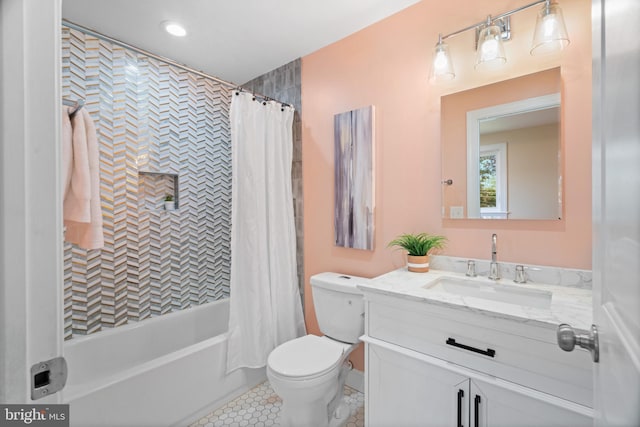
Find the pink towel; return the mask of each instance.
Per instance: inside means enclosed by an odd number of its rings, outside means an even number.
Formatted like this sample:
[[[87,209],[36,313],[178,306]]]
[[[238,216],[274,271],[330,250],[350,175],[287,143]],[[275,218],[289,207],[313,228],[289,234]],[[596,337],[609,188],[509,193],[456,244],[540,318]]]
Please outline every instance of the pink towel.
[[[80,109],[71,120],[72,135],[70,145],[65,134],[65,123],[63,118],[63,176],[69,183],[65,188],[64,211],[64,221],[66,228],[65,240],[87,249],[98,249],[104,247],[103,226],[100,193],[99,153],[95,126],[90,115],[85,109]],[[65,146],[73,148],[71,156],[64,152]],[[62,185],[66,185],[64,180]]]
[[[72,138],[72,129],[70,120],[68,115],[69,111],[68,107],[63,107],[62,136],[62,173],[63,195],[63,201],[66,199],[68,191],[70,187],[72,164],[73,159]]]
[[[91,199],[91,188],[90,171],[88,147],[89,142],[83,114],[86,110],[82,109],[76,113],[71,120],[72,132],[72,161],[70,171],[70,186],[65,194],[64,203],[64,219],[66,220],[84,223],[89,223],[91,220],[90,203]]]

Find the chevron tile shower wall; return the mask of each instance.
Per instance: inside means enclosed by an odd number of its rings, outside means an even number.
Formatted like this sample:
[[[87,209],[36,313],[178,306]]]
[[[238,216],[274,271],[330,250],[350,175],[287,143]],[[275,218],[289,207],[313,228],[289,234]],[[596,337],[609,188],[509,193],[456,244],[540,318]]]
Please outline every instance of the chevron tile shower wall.
[[[229,120],[230,93],[227,88],[215,82],[64,26],[62,32],[62,96],[69,99],[84,99],[97,128],[100,152],[101,194],[106,246],[100,250],[85,250],[65,242],[64,255],[64,297],[65,339],[91,333],[229,296],[231,192],[231,158]],[[179,209],[171,212],[162,210],[154,203],[172,190],[170,180],[153,180],[153,175],[138,175],[139,171],[179,174]]]

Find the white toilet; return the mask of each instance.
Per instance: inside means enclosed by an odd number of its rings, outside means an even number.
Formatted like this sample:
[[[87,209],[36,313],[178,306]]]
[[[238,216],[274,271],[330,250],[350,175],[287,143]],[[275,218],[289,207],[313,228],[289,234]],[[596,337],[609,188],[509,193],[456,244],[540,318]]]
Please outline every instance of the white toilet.
[[[311,282],[314,305],[320,329],[325,335],[321,337],[314,335],[307,335],[287,342],[277,347],[270,353],[267,363],[267,376],[275,392],[282,398],[281,425],[285,426],[334,427],[344,425],[349,416],[349,408],[343,400],[343,387],[350,368],[347,357],[358,345],[360,336],[364,333],[364,303],[362,294],[356,285],[368,281],[368,279],[334,273],[321,273],[311,277]]]

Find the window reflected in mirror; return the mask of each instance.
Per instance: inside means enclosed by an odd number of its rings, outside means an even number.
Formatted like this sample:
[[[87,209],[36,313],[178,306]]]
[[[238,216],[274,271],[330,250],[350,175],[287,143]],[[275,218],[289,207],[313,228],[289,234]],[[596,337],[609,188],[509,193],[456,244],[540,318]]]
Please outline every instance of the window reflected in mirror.
[[[494,144],[483,144],[481,137],[479,161],[479,200],[480,216],[483,218],[508,218],[507,205],[507,194],[506,190],[507,176],[507,166],[506,162],[507,156],[507,143],[505,142]]]

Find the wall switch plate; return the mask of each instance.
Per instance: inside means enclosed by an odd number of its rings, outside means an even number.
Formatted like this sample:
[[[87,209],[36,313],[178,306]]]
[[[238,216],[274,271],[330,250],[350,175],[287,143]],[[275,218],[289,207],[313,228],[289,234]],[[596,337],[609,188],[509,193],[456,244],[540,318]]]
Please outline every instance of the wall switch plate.
[[[462,219],[464,216],[464,211],[463,206],[451,206],[450,209],[450,218],[455,219]]]

